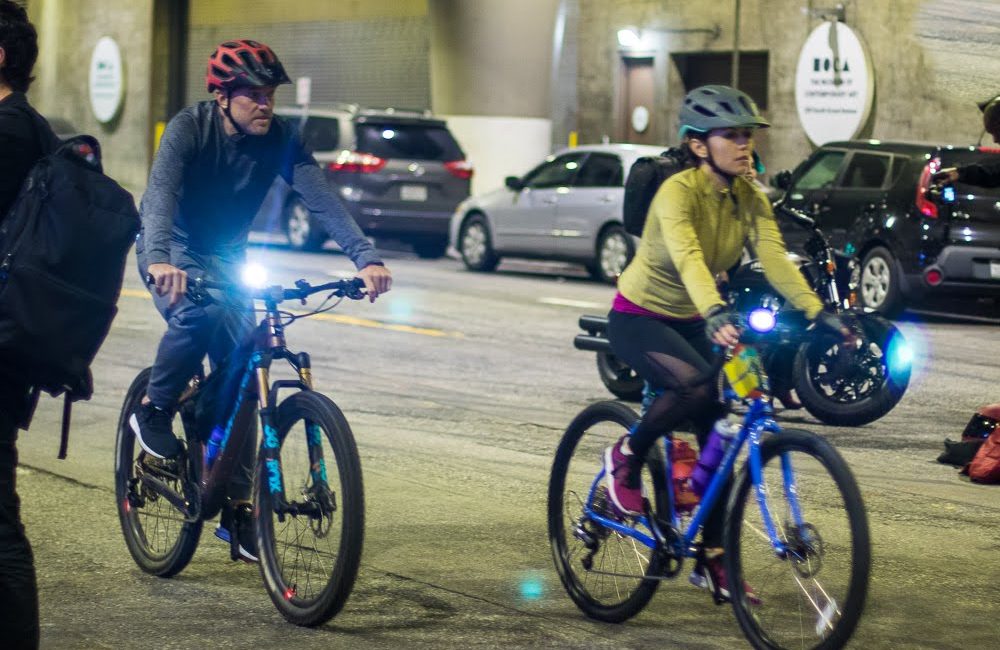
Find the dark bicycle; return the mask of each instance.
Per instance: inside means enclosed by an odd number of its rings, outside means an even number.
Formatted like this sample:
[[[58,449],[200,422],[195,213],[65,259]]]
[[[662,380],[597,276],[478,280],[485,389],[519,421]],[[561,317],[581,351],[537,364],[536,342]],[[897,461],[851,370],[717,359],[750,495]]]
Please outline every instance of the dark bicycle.
[[[276,286],[249,291],[240,285],[196,279],[187,293],[192,301],[214,300],[208,289],[264,302],[263,318],[246,343],[237,391],[224,419],[205,425],[198,401],[214,378],[224,371],[222,365],[206,377],[202,372],[193,377],[179,401],[174,429],[185,442],[185,450],[179,459],[163,461],[145,453],[127,421],[146,393],[151,369],[142,370],[128,389],[118,426],[116,449],[116,496],[121,526],[130,553],[142,571],[161,577],[175,576],[189,563],[196,549],[204,521],[215,517],[226,503],[225,489],[244,445],[253,443],[255,410],[259,412],[262,433],[253,487],[255,536],[265,588],[279,611],[290,622],[305,626],[321,625],[339,612],[349,596],[358,571],[363,543],[364,501],[360,461],[352,431],[340,409],[330,399],[313,389],[309,354],[287,349],[284,328],[294,320],[332,309],[344,298],[364,298],[361,279],[344,280],[313,286],[301,279],[291,288]],[[322,305],[302,315],[279,310],[279,303],[328,292]],[[277,358],[289,362],[297,378],[271,381],[271,364]],[[283,389],[296,391],[280,401],[278,393]]]

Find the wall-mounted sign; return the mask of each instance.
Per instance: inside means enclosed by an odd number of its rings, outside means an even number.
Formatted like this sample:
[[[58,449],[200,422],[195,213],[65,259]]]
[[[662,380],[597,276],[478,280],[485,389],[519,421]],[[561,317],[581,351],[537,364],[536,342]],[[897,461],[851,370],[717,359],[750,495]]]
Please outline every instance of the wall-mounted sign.
[[[874,74],[866,48],[854,31],[841,22],[826,22],[815,29],[808,37],[799,56],[795,84],[796,102],[799,119],[809,139],[818,146],[831,141],[855,138],[869,117],[874,95]]]
[[[638,133],[642,133],[645,132],[649,125],[650,119],[650,115],[649,111],[645,106],[639,105],[634,108],[631,115],[631,124],[634,131]]]
[[[116,117],[121,107],[124,97],[124,74],[120,49],[115,41],[108,37],[103,37],[97,43],[92,54],[89,76],[89,93],[92,110],[97,120],[102,123],[108,123]]]

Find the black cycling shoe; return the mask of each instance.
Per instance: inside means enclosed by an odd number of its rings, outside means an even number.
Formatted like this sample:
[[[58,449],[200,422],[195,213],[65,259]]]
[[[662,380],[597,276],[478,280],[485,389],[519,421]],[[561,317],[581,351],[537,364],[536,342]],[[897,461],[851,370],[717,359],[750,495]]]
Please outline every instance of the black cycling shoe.
[[[250,503],[240,503],[233,506],[226,506],[223,510],[215,534],[218,538],[230,544],[232,559],[237,559],[251,563],[258,562],[258,557],[253,524],[253,509]]]
[[[172,428],[172,417],[170,413],[155,407],[150,403],[140,405],[130,416],[129,423],[140,445],[149,454],[158,459],[176,458],[182,452],[182,445],[173,433]]]

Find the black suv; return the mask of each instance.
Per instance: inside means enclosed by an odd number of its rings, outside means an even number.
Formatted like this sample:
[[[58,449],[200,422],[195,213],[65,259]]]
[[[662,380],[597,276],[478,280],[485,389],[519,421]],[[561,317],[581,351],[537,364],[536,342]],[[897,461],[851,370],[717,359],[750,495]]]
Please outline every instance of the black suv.
[[[940,200],[929,200],[926,195],[931,174],[939,168],[999,160],[1000,149],[865,140],[827,143],[792,171],[779,172],[771,182],[785,191],[786,204],[813,213],[835,247],[862,259],[858,298],[863,306],[893,318],[918,298],[935,294],[985,296],[1000,296],[1000,190],[958,184]],[[779,224],[791,251],[800,250],[808,233],[779,215]]]
[[[456,205],[469,196],[472,168],[444,121],[426,112],[390,108],[372,109],[349,104],[303,108],[277,108],[274,113],[298,124],[304,142],[309,147],[345,206],[366,234],[377,238],[398,239],[410,244],[419,256],[429,258],[441,257],[447,248],[449,220]],[[329,236],[297,196],[279,181],[269,195],[255,221],[254,229],[273,232],[285,231],[292,247],[301,250],[318,250]]]

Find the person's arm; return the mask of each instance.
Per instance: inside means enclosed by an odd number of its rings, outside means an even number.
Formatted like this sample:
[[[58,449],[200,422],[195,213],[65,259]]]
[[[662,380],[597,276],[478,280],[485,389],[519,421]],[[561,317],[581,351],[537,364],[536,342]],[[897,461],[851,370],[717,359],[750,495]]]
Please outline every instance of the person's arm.
[[[293,140],[292,145],[295,151],[291,171],[291,177],[286,179],[291,187],[297,192],[309,210],[316,215],[327,232],[351,259],[359,270],[373,264],[381,264],[382,261],[353,218],[346,210],[327,181],[312,155],[305,151],[297,141]]]
[[[720,294],[714,277],[708,268],[693,222],[697,205],[692,198],[693,189],[678,180],[668,179],[658,190],[651,204],[649,218],[656,219],[661,223],[661,231],[667,251],[692,301],[702,316],[707,316],[718,306],[726,306]]]
[[[171,306],[176,305],[186,291],[186,273],[171,264],[170,247],[174,216],[183,191],[183,180],[185,168],[193,159],[197,151],[197,124],[189,113],[183,112],[169,122],[164,132],[150,172],[149,181],[141,202],[140,212],[143,229],[143,243],[147,264],[147,271],[153,279],[157,293],[162,296],[169,293]]]
[[[960,167],[957,168],[959,182],[989,188],[1000,187],[1000,163],[995,163],[991,164],[973,164]]]
[[[185,168],[194,158],[197,148],[197,126],[191,114],[183,112],[170,121],[165,130],[151,168],[148,185],[141,201],[141,214],[145,254],[150,265],[170,262],[170,244],[174,218],[183,190],[183,180]]]
[[[770,203],[762,193],[758,193],[755,197],[753,216],[752,244],[761,263],[768,282],[797,309],[803,311],[809,320],[814,320],[823,308],[823,303],[810,287],[797,267],[788,257],[786,247],[775,219]]]

